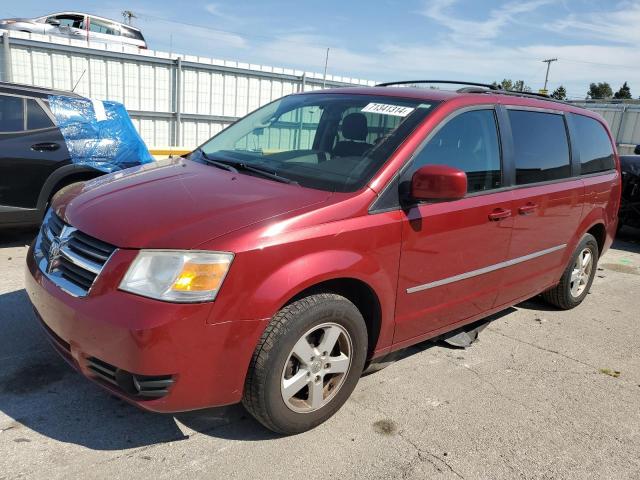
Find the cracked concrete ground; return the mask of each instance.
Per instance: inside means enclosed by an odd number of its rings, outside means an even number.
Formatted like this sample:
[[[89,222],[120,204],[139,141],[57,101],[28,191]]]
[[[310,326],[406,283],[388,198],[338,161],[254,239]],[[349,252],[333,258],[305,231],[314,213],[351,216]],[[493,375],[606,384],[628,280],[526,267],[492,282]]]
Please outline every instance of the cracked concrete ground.
[[[391,478],[428,479],[556,479],[640,479],[640,350],[636,342],[640,336],[640,247],[638,231],[623,235],[602,260],[591,293],[583,305],[573,311],[560,312],[535,299],[510,309],[494,319],[476,344],[464,351],[425,344],[407,350],[403,358],[384,370],[362,378],[352,398],[333,419],[313,431],[293,437],[278,437],[265,430],[237,406],[172,416],[144,413],[110,396],[70,369],[51,349],[34,320],[22,285],[24,257],[31,233],[2,232],[0,243],[0,479],[136,478],[169,478],[386,479]]]

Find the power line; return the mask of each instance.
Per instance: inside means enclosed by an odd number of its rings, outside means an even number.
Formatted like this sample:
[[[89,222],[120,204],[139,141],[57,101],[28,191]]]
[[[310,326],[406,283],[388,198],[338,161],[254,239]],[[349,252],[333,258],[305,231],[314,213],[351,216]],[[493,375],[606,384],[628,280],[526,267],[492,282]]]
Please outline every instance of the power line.
[[[599,62],[595,62],[579,60],[562,57],[560,59],[564,62],[585,64],[601,66],[606,66],[626,69],[630,69],[637,70],[636,66],[616,64],[603,63]]]

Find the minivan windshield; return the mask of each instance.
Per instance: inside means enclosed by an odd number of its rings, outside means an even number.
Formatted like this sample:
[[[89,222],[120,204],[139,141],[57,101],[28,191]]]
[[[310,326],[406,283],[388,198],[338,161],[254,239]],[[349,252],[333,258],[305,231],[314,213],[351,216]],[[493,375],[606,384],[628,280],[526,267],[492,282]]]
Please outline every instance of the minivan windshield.
[[[313,93],[287,96],[268,104],[238,121],[204,144],[190,155],[190,159],[221,167],[231,167],[239,173],[258,176],[272,180],[298,184],[305,187],[338,192],[351,192],[362,188],[404,140],[433,109],[437,102],[387,96],[329,93]]]

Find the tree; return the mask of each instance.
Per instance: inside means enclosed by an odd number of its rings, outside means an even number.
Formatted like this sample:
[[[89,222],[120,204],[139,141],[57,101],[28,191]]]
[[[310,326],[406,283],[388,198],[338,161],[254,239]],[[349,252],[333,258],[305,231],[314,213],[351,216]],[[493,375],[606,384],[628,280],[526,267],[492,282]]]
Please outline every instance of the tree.
[[[555,89],[551,95],[552,98],[559,100],[566,100],[567,96],[566,90],[564,86],[560,85],[559,87]]]
[[[630,88],[627,83],[626,81],[625,81],[621,88],[614,94],[614,98],[617,99],[632,99]]]
[[[598,83],[591,83],[589,89],[587,93],[587,98],[596,99],[607,99],[613,97],[613,92],[610,85],[606,82],[600,82]]]
[[[499,83],[494,81],[492,85],[503,89],[508,91],[525,92],[530,92],[533,90],[522,80],[513,81],[510,79],[504,79]]]

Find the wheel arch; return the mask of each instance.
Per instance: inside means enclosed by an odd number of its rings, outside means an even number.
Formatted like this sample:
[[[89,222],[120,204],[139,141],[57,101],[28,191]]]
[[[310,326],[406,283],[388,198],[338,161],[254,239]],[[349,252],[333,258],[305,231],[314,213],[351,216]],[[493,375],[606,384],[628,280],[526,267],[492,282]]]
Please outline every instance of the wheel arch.
[[[65,186],[76,182],[88,180],[103,175],[104,173],[86,166],[73,164],[68,164],[57,169],[48,177],[39,194],[37,206],[38,210],[43,214],[45,209],[51,198],[56,192]]]
[[[306,288],[295,295],[284,304],[283,307],[298,300],[307,296],[319,293],[332,293],[340,295],[344,297],[353,303],[363,316],[367,328],[368,342],[368,359],[372,356],[379,339],[382,323],[382,310],[378,296],[371,286],[362,280],[356,278],[344,277],[340,277],[322,281]]]
[[[604,223],[600,222],[601,223],[596,223],[589,228],[586,233],[593,235],[596,239],[598,246],[598,254],[602,255],[605,246],[606,236],[606,229]]]

